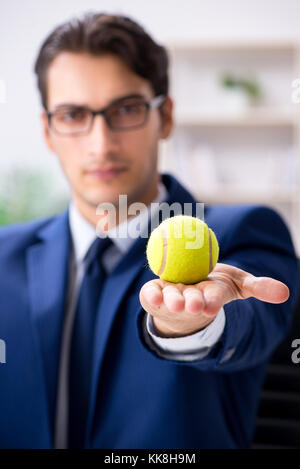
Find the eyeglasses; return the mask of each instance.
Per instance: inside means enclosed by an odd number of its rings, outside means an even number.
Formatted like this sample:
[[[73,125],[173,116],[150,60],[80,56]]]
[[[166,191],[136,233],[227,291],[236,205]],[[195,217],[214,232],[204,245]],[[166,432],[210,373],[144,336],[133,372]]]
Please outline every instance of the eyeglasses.
[[[158,107],[165,101],[165,95],[159,95],[147,103],[142,97],[133,97],[123,98],[99,110],[92,110],[86,107],[69,105],[63,106],[53,112],[46,112],[49,126],[56,134],[64,136],[74,136],[87,134],[91,129],[96,115],[102,115],[110,129],[118,131],[129,130],[139,128],[146,124],[149,115],[149,111],[153,108]]]

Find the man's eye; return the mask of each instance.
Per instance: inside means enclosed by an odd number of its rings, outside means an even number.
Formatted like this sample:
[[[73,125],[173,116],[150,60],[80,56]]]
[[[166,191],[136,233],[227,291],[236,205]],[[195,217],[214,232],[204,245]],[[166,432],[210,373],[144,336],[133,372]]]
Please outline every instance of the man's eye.
[[[59,120],[66,122],[72,122],[77,121],[75,122],[81,121],[86,119],[87,115],[86,111],[82,110],[68,110],[58,114],[58,115]]]
[[[116,110],[119,115],[130,114],[136,114],[141,112],[143,108],[143,104],[139,103],[135,103],[137,104],[128,104],[120,106],[120,107]]]

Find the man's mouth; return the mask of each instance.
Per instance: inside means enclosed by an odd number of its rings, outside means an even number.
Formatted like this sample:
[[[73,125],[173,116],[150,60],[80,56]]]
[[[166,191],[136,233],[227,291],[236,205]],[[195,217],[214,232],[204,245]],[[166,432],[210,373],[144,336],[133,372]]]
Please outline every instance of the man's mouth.
[[[126,168],[110,167],[112,168],[102,169],[98,168],[93,170],[87,171],[88,175],[101,180],[105,179],[109,179],[113,178],[117,176],[122,172],[126,170]]]

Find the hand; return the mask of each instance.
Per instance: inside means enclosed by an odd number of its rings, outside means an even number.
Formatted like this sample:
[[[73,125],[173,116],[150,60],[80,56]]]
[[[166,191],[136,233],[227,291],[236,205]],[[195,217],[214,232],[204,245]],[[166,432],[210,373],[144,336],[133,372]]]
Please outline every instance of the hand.
[[[284,283],[269,277],[257,277],[243,270],[227,264],[217,263],[213,271],[208,275],[207,279],[193,285],[177,284],[158,279],[151,280],[142,286],[139,296],[140,302],[144,310],[153,316],[153,323],[159,335],[163,337],[179,337],[192,334],[204,328],[213,321],[219,310],[226,304],[234,300],[252,297],[271,303],[283,303],[289,298],[289,288]]]

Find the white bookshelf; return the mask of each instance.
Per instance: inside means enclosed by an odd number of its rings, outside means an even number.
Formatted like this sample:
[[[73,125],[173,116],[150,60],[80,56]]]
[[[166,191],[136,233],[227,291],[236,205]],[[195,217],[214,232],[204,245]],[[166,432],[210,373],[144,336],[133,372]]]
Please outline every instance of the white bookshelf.
[[[300,255],[300,105],[292,102],[292,81],[300,76],[300,43],[289,41],[245,41],[227,40],[172,44],[167,45],[170,56],[170,95],[174,100],[175,128],[172,136],[162,144],[160,164],[162,171],[168,171],[174,174],[188,187],[198,200],[210,204],[242,204],[253,203],[268,205],[278,210],[289,225],[298,255]],[[254,105],[236,106],[220,83],[220,76],[226,72],[242,76],[254,76],[262,88],[262,101]]]

